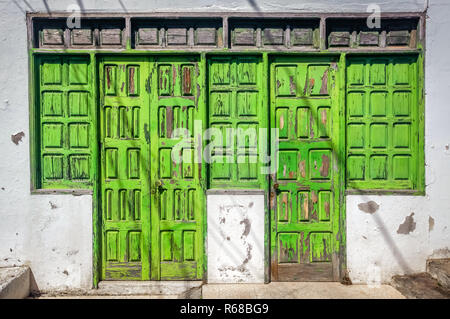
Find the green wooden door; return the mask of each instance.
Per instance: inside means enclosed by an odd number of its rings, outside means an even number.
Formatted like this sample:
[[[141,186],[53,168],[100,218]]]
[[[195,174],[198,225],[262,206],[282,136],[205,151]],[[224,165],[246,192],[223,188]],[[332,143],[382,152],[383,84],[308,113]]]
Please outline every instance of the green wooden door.
[[[162,60],[144,57],[103,58],[100,62],[101,160],[102,252],[102,280],[160,280],[201,279],[203,275],[203,228],[204,200],[199,178],[201,174],[200,166],[185,162],[175,165],[171,159],[171,149],[179,141],[170,139],[173,128],[189,126],[203,111],[203,104],[199,105],[198,85],[198,62],[185,58],[166,58]],[[186,152],[191,151],[193,156],[193,149],[182,149]]]
[[[175,57],[161,57],[155,59],[152,67],[150,80],[151,96],[150,114],[151,162],[152,197],[151,204],[151,221],[152,233],[151,242],[152,278],[164,280],[177,279],[202,279],[204,271],[203,266],[204,250],[203,223],[206,204],[204,196],[204,170],[200,161],[201,149],[194,142],[194,124],[197,119],[205,122],[205,115],[203,98],[201,90],[204,80],[204,72],[200,72],[200,66],[197,58]],[[181,139],[169,139],[176,134],[176,130],[180,131],[187,130],[182,148],[178,149],[177,153],[181,156],[182,161],[178,162],[171,157],[172,149]]]
[[[100,90],[101,122],[101,183],[102,227],[103,236],[102,247],[102,278],[116,280],[123,279],[132,280],[149,279],[150,266],[149,261],[150,209],[150,188],[148,175],[149,165],[149,145],[145,137],[148,128],[149,110],[149,97],[145,89],[145,76],[149,71],[149,65],[148,60],[141,58],[110,58],[101,59],[99,74],[101,81]]]
[[[271,128],[279,128],[278,165],[277,172],[271,176],[271,248],[272,253],[271,272],[273,281],[325,281],[336,280],[338,276],[337,271],[338,261],[336,257],[338,243],[336,239],[339,221],[339,185],[337,177],[338,167],[339,116],[338,89],[336,81],[337,60],[332,58],[310,57],[279,57],[273,59],[270,68],[271,84],[270,93],[270,108]]]

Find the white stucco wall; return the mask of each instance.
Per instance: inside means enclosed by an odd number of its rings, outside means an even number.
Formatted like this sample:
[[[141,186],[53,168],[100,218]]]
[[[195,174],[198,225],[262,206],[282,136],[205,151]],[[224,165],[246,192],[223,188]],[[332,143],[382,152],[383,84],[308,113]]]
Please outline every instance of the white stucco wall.
[[[207,268],[208,276],[207,283],[264,283],[264,193],[256,194],[241,193],[215,194],[207,195],[207,249],[208,263]]]
[[[269,12],[292,10],[298,12],[365,12],[367,4],[379,1],[336,0],[306,1],[276,0],[241,0],[237,1],[209,0],[156,0],[152,1],[124,0],[26,0],[4,1],[0,2],[0,205],[0,267],[23,264],[30,265],[37,285],[42,290],[91,287],[92,278],[92,211],[91,196],[53,195],[30,195],[30,176],[28,94],[28,54],[26,44],[25,11],[64,11],[71,4],[77,3],[85,11],[179,11],[252,11],[257,10]],[[425,261],[429,256],[450,257],[449,247],[450,205],[449,197],[450,163],[450,126],[448,122],[448,102],[450,98],[450,67],[446,60],[449,47],[447,34],[450,27],[450,3],[446,0],[430,0],[427,23],[426,84],[426,197],[396,196],[349,196],[347,200],[347,260],[352,282],[366,282],[373,279],[374,274],[380,273],[380,280],[387,281],[393,274],[408,271],[421,271],[425,269]],[[385,11],[422,11],[426,8],[427,0],[380,1],[381,9]],[[415,229],[408,234],[398,234],[397,229],[413,211]],[[380,206],[374,214],[362,212],[357,205],[372,200]],[[21,132],[26,133],[17,146],[11,140],[11,135]],[[429,225],[430,215],[434,220],[434,228]]]
[[[425,150],[426,172],[426,196],[347,196],[347,264],[352,282],[366,282],[375,276],[383,282],[389,281],[393,274],[425,271],[427,258],[432,257],[441,258],[450,256],[450,130],[449,119],[450,83],[447,79],[450,75],[450,67],[447,62],[449,49],[448,32],[450,28],[450,2],[445,0],[431,0],[429,4],[426,30],[425,85]],[[358,204],[374,201],[379,207],[377,211],[371,214],[359,210]],[[403,231],[398,227],[406,221],[415,229],[405,235]],[[406,216],[411,216],[412,220],[406,220]],[[379,277],[373,273],[380,273]]]
[[[292,11],[297,12],[366,12],[367,5],[375,3],[379,5],[383,11],[400,12],[410,12],[423,11],[426,7],[427,0],[402,0],[384,1],[362,0],[301,0],[297,1],[287,0],[233,0],[229,1],[217,0],[154,0],[150,1],[134,0],[25,0],[16,0],[6,1],[4,0],[0,2],[5,6],[12,7],[6,12],[15,12],[15,14],[22,11],[65,11],[70,5],[77,4],[84,11],[131,12],[160,11],[158,12],[171,11],[183,12],[190,11],[242,11],[247,12],[251,11],[280,12]]]

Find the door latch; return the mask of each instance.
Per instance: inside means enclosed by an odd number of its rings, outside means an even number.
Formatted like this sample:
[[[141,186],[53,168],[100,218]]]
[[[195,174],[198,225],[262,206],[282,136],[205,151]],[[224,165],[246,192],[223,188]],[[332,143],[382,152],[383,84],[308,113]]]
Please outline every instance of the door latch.
[[[274,183],[273,186],[274,192],[276,195],[279,191],[279,184],[278,183]]]
[[[155,183],[154,187],[152,188],[151,193],[154,194],[161,191],[163,185],[162,184],[161,180],[157,180]]]

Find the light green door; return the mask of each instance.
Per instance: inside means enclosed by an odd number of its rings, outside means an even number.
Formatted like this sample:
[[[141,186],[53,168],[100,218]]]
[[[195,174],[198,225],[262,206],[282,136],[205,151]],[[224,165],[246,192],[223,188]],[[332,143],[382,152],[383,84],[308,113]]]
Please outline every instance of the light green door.
[[[278,165],[277,172],[271,176],[271,249],[272,253],[271,270],[272,281],[329,281],[338,279],[338,262],[339,242],[336,238],[339,226],[339,196],[338,165],[344,165],[339,160],[339,111],[337,71],[337,59],[326,57],[279,57],[273,59],[270,68],[270,114],[271,128],[279,128]]]
[[[189,58],[170,58],[156,59],[144,57],[102,58],[100,63],[101,163],[102,253],[102,280],[168,280],[201,279],[203,275],[203,237],[204,193],[200,184],[201,166],[188,162],[176,164],[171,161],[171,149],[179,141],[169,139],[172,130],[178,127],[189,128],[194,119],[202,116],[203,108],[197,85],[202,83],[199,79],[198,62]]]
[[[151,205],[151,225],[152,229],[151,246],[151,269],[152,278],[164,280],[202,279],[204,271],[203,267],[204,249],[203,223],[206,204],[204,196],[204,177],[205,171],[199,158],[202,150],[194,142],[194,124],[196,120],[204,121],[204,104],[201,89],[204,76],[200,71],[200,66],[197,58],[175,57],[161,57],[155,59],[151,67],[151,73],[149,85],[151,89],[150,105],[151,173],[152,186]],[[177,129],[181,135],[181,130],[187,130],[183,146],[175,151],[180,155],[181,163],[171,157],[172,150],[181,139],[170,139],[175,134]]]

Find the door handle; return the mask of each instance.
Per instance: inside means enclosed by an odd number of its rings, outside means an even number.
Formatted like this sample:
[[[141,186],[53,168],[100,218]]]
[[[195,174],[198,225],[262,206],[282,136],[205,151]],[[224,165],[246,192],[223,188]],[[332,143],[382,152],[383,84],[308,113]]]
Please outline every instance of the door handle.
[[[277,194],[279,193],[279,184],[278,183],[274,183],[273,186],[274,193]]]
[[[160,191],[161,190],[163,185],[161,180],[157,180],[154,185],[154,186],[151,191],[154,194]]]

